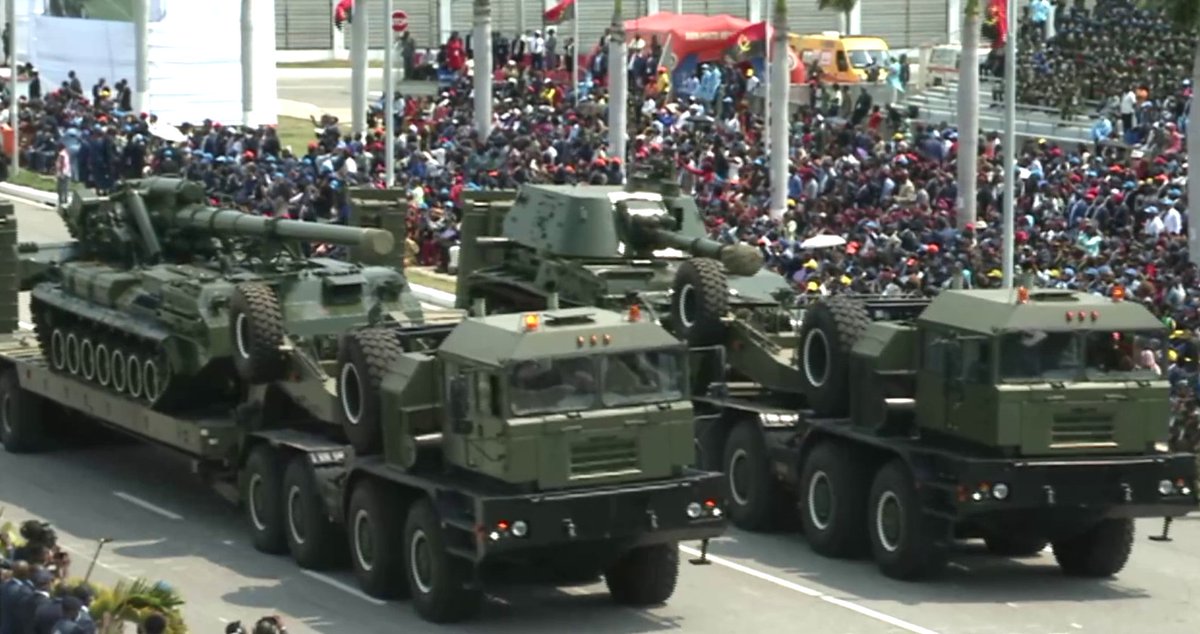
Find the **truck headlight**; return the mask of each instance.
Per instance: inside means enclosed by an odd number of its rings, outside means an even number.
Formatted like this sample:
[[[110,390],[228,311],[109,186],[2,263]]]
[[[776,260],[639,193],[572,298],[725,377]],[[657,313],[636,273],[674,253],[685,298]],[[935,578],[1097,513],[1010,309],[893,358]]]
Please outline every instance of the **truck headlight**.
[[[1004,483],[996,483],[992,488],[992,494],[995,499],[1000,500],[1004,500],[1010,495],[1009,487]]]
[[[691,519],[699,519],[703,513],[703,508],[701,504],[697,502],[691,502],[686,508],[687,516]]]
[[[1169,480],[1163,479],[1158,485],[1158,490],[1161,496],[1166,496],[1171,495],[1175,489],[1174,484]]]
[[[526,522],[519,520],[513,522],[511,529],[511,534],[518,538],[524,538],[528,533],[528,526]]]

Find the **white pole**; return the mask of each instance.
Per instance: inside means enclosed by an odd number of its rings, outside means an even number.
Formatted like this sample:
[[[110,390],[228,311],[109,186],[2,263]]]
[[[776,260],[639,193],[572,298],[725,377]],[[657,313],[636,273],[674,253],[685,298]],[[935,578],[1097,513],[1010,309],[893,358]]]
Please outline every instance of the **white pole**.
[[[579,25],[580,21],[579,4],[580,0],[576,0],[572,8],[573,12],[573,33],[572,38],[573,40],[571,65],[574,85],[573,89],[575,105],[578,109],[581,79],[582,76],[579,51],[580,49],[580,34]]]
[[[789,106],[788,101],[790,78],[788,70],[788,47],[787,6],[785,0],[776,0],[772,18],[772,28],[770,34],[770,45],[773,50],[769,131],[771,152],[769,159],[771,194],[771,204],[770,215],[776,221],[781,220],[787,208],[787,191],[789,164],[789,129],[788,118]]]
[[[149,45],[148,40],[150,5],[151,0],[138,0],[134,3],[135,31],[135,70],[133,104],[134,110],[146,113],[149,109],[148,85],[149,81]]]
[[[473,79],[475,128],[479,139],[483,141],[489,138],[492,129],[493,87],[493,77],[491,0],[474,0],[474,9],[473,26],[474,30],[473,45],[475,62]]]
[[[16,176],[20,173],[19,148],[20,137],[19,130],[19,104],[17,87],[18,77],[17,51],[18,45],[16,15],[16,0],[8,0],[6,8],[6,21],[9,26],[10,64],[10,124],[13,136],[13,152],[11,164],[11,175]]]
[[[615,0],[609,39],[608,67],[610,95],[608,107],[609,138],[608,142],[609,156],[619,158],[622,164],[622,172],[625,172],[628,98],[628,67],[626,35],[623,25],[622,12],[622,0]]]
[[[957,163],[958,190],[956,225],[961,231],[969,223],[977,221],[977,201],[979,118],[979,84],[978,44],[980,37],[980,14],[978,10],[973,13],[962,15],[961,48],[958,91],[957,118],[959,139]]]
[[[1006,112],[1003,151],[1004,168],[1003,219],[1002,281],[1004,288],[1012,288],[1014,275],[1015,208],[1016,180],[1016,136],[1015,132],[1016,116],[1016,47],[1018,23],[1017,17],[1018,9],[1017,0],[1009,0],[1007,4],[1007,17],[1008,25],[1005,44],[1005,102]]]
[[[253,22],[253,0],[242,0],[241,7],[241,45],[243,126],[248,127],[252,126],[254,105],[254,78],[253,41],[254,37]]]
[[[383,90],[385,121],[385,183],[388,188],[392,188],[395,183],[395,161],[394,96],[395,88],[394,73],[395,53],[395,34],[392,30],[392,16],[394,8],[394,0],[384,0],[384,24],[387,25],[383,82]]]
[[[368,13],[366,9],[367,0],[354,0],[351,11],[352,23],[351,45],[352,71],[351,103],[352,111],[352,133],[357,136],[365,133],[366,121],[367,97],[368,39],[369,35],[368,26]]]

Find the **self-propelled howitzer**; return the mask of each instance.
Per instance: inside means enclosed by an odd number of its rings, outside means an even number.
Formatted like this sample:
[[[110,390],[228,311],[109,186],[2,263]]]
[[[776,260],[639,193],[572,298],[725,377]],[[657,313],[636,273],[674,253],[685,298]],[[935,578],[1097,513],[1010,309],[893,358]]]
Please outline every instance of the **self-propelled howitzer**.
[[[77,376],[133,398],[148,400],[157,409],[171,409],[181,396],[218,403],[236,394],[240,385],[271,382],[282,378],[285,368],[284,345],[310,347],[316,359],[335,346],[338,333],[367,324],[421,319],[420,308],[400,271],[383,267],[365,267],[329,258],[304,257],[313,243],[344,245],[385,255],[395,247],[393,235],[383,230],[263,217],[207,206],[201,184],[166,177],[125,182],[110,197],[85,201],[77,198],[59,211],[76,241],[32,289],[31,309],[43,350],[52,369]]]

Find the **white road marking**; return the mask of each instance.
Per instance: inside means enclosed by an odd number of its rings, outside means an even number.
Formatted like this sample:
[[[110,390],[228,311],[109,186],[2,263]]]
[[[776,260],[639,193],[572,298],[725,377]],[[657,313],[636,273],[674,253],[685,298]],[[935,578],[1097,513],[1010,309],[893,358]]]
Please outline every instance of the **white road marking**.
[[[121,568],[128,568],[128,566],[117,564],[107,564],[101,561],[97,561],[95,566],[109,571],[127,580],[136,580],[137,576],[128,573],[121,570]],[[70,553],[79,557],[83,557],[86,555],[79,549],[60,543],[60,547]],[[82,566],[82,570],[86,571],[87,567],[91,562],[91,558],[95,553],[94,548],[91,554],[86,554],[87,562],[72,562],[72,566]]]
[[[382,606],[387,605],[387,602],[371,597],[367,595],[359,590],[337,580],[316,572],[308,570],[300,570],[302,574],[366,601],[375,605]]]
[[[1019,604],[1012,602],[1006,602],[1005,605],[1012,608],[1019,608]]]
[[[970,568],[960,563],[956,562],[948,562],[948,567],[958,570],[966,572],[970,572]]]
[[[117,497],[142,508],[172,520],[179,521],[183,520],[182,516],[146,501],[124,492],[114,490],[113,494]]]
[[[18,325],[21,330],[30,331],[34,331],[35,328],[33,323],[24,321],[19,321]]]
[[[903,620],[864,606],[825,593],[720,557],[709,554],[707,558],[711,563],[758,579],[788,590],[794,591],[826,602],[914,634],[938,634],[938,632]],[[700,551],[688,546],[680,545],[679,550],[694,557],[700,557]]]

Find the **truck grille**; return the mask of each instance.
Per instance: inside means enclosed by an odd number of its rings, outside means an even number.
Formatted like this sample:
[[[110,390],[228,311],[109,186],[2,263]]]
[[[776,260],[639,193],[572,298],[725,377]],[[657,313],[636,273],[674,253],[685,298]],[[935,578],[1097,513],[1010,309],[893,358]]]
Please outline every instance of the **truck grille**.
[[[635,438],[627,438],[612,436],[594,436],[571,443],[570,449],[570,474],[572,478],[592,478],[636,473],[640,471],[637,442]]]
[[[1099,412],[1085,415],[1071,414],[1056,415],[1051,429],[1050,449],[1101,448],[1116,447],[1114,422],[1111,416],[1105,416]]]

